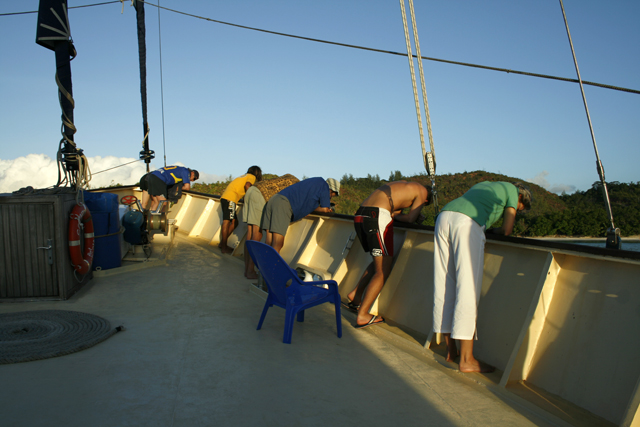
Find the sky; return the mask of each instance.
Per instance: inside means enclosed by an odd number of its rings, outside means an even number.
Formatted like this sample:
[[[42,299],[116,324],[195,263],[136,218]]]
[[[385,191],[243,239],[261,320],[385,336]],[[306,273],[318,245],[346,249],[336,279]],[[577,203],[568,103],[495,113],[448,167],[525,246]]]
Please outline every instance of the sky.
[[[147,88],[150,148],[157,154],[150,168],[181,164],[201,172],[201,182],[215,182],[242,175],[251,165],[259,165],[264,173],[330,177],[379,175],[384,180],[397,170],[407,177],[424,171],[408,57],[313,42],[229,26],[160,9],[154,0],[146,4]],[[596,156],[579,84],[428,61],[423,63],[438,175],[483,170],[533,182],[555,193],[585,191],[597,181]],[[75,104],[76,142],[89,160],[93,188],[115,184],[134,184],[146,171],[144,163],[137,161],[143,140],[135,8],[127,1],[69,10],[71,33],[78,55],[71,63]],[[457,1],[415,1],[416,19],[422,56],[569,78],[577,78],[559,1]],[[61,124],[53,52],[35,43],[37,13],[7,15],[38,10],[38,0],[0,1],[0,100],[0,194],[24,187],[45,188],[58,182],[56,160]],[[365,0],[280,0],[194,1],[160,0],[160,6],[203,17],[265,30],[395,52],[407,52],[399,1]],[[564,0],[564,5],[582,80],[640,90],[640,3],[636,0]],[[585,92],[599,155],[609,181],[640,182],[640,95],[585,85]],[[68,0],[69,7],[100,3],[92,0]],[[429,147],[425,121],[425,144]]]

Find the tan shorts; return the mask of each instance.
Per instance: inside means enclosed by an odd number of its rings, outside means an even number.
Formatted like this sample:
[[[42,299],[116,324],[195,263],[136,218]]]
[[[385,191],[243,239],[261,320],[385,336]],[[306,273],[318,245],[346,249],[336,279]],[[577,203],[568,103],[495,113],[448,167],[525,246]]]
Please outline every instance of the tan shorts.
[[[253,186],[251,186],[247,191],[244,197],[244,205],[242,211],[242,220],[249,225],[260,225],[263,209],[266,203],[264,197],[259,189]]]
[[[265,230],[285,236],[293,215],[293,212],[289,200],[284,196],[280,194],[275,194],[265,206],[261,222],[261,229]]]

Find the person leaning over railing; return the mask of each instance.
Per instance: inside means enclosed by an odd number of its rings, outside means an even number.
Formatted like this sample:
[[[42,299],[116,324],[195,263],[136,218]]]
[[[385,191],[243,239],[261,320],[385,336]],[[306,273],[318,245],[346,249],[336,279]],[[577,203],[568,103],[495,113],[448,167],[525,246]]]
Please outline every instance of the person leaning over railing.
[[[350,301],[345,305],[348,309],[357,313],[356,328],[358,329],[385,322],[383,316],[376,316],[369,313],[371,307],[383,288],[385,282],[391,271],[394,253],[393,230],[393,222],[398,221],[407,223],[420,222],[424,219],[421,214],[422,208],[432,202],[432,195],[430,189],[417,182],[397,181],[384,184],[377,189],[362,202],[354,217],[354,225],[359,240],[364,250],[370,253],[373,259],[363,274],[356,287],[347,296]],[[406,214],[401,213],[405,209],[410,209]]]
[[[179,166],[167,166],[152,172],[148,173],[141,177],[140,182],[140,187],[142,191],[142,208],[146,210],[150,199],[151,201],[150,211],[156,211],[160,201],[168,199],[168,188],[175,186],[181,186],[182,190],[189,190],[191,183],[199,178],[198,171]]]
[[[328,213],[333,212],[330,199],[335,196],[339,196],[340,184],[337,180],[329,177],[326,181],[319,176],[301,181],[282,190],[271,198],[265,206],[261,222],[261,229],[266,231],[266,244],[270,245],[279,253],[283,246],[286,233],[291,222],[299,220],[314,212],[321,212]]]
[[[286,174],[282,176],[258,182],[247,190],[244,199],[244,206],[242,212],[242,218],[243,222],[247,223],[247,230],[246,241],[260,241],[262,238],[262,232],[260,228],[260,223],[263,211],[266,204],[270,199],[274,195],[285,188],[300,181],[294,175]],[[245,277],[249,279],[257,279],[258,276],[255,270],[253,262],[248,252],[245,247],[244,259],[245,257]]]
[[[484,181],[475,185],[462,196],[448,203],[437,217],[434,235],[434,288],[433,329],[435,333],[443,333],[447,347],[447,361],[452,361],[460,355],[459,368],[461,372],[492,372],[495,368],[481,363],[473,357],[473,340],[477,338],[476,325],[477,309],[482,287],[484,260],[485,232],[508,235],[513,231],[517,212],[530,209],[532,201],[530,190],[521,183],[493,182]],[[502,217],[504,223],[498,228],[488,228]],[[459,340],[461,345],[459,355],[455,340]]]
[[[223,216],[223,220],[221,230],[221,239],[218,246],[224,254],[231,254],[234,250],[227,245],[228,238],[237,225],[236,208],[238,202],[244,197],[246,192],[253,184],[262,180],[262,172],[260,167],[253,166],[248,169],[247,173],[233,180],[227,187],[221,196],[220,200]]]

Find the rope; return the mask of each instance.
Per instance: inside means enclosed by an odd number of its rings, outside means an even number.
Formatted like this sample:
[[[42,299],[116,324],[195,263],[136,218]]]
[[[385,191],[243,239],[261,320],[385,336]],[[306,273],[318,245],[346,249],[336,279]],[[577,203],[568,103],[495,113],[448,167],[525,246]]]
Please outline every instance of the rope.
[[[421,112],[417,88],[411,43],[409,36],[404,0],[400,0],[400,3],[402,14],[403,25],[407,50],[407,56],[409,61],[409,65],[415,106],[418,123],[420,139],[422,148],[423,158],[425,160],[426,152],[424,141],[423,128],[422,123]]]
[[[620,231],[615,228],[612,211],[604,175],[604,170],[599,155],[594,132],[587,103],[586,97],[583,86],[576,56],[571,37],[566,15],[562,0],[559,0],[564,20],[569,42],[571,49],[577,76],[580,83],[580,88],[584,106],[590,131],[596,158],[596,162],[597,170],[602,186],[605,205],[610,221],[610,228],[607,232],[612,232],[617,231],[618,236]]]
[[[99,238],[112,236],[116,235],[123,234],[125,230],[125,227],[121,226],[120,230],[118,232],[102,235],[94,235],[94,238]]]
[[[143,122],[143,133],[145,136],[143,142],[143,148],[140,153],[145,160],[147,173],[150,172],[150,157],[152,152],[149,148],[149,144],[148,137],[150,129],[148,124],[147,109],[146,61],[146,46],[145,42],[146,34],[144,2],[139,0],[133,1],[136,11],[136,15],[139,57],[140,79],[140,87]]]
[[[422,152],[422,156],[425,168],[431,181],[431,185],[432,199],[434,203],[435,214],[437,215],[439,211],[435,178],[435,153],[431,126],[425,82],[422,61],[418,59],[422,95],[425,111],[430,148],[430,152],[426,152],[420,106],[416,82],[415,71],[413,61],[414,57],[412,53],[405,8],[404,0],[400,0],[400,3],[408,58],[417,117]],[[417,57],[421,58],[418,33],[413,5],[413,0],[409,0],[413,32],[414,41],[416,48]]]
[[[75,193],[75,190],[68,187],[54,187],[42,189],[35,189],[31,186],[27,186],[13,192],[12,194],[20,196],[33,195],[47,195],[64,194],[68,194]]]
[[[167,165],[166,160],[166,151],[165,128],[164,106],[163,85],[163,78],[162,55],[161,35],[160,14],[160,0],[158,0],[158,27],[159,53],[160,75],[161,102],[162,122],[163,151],[164,157],[164,167],[168,166]]]
[[[260,32],[303,40],[332,45],[357,49],[405,57],[407,53],[386,50],[344,43],[324,40],[268,30],[231,23],[184,12],[146,2],[146,4],[179,14],[220,24],[248,30]],[[579,80],[535,73],[475,64],[423,56],[421,59],[426,60],[464,66],[484,69],[522,75],[578,83]],[[623,91],[631,93],[640,94],[640,90],[632,89],[586,81],[582,83],[609,89]]]
[[[129,162],[103,170],[98,172],[95,172],[91,175],[96,175],[100,173],[101,173],[118,168],[137,162],[145,160],[143,159],[137,159],[130,162]]]
[[[434,145],[433,141],[429,111],[427,97],[423,68],[422,61],[418,59],[418,65],[419,69],[423,100],[425,111],[425,115],[427,123],[427,128],[431,152],[435,155]],[[413,29],[413,33],[416,49],[416,53],[419,59],[421,56],[420,47],[413,4],[413,0],[409,0],[410,10]],[[423,144],[423,155],[426,154],[424,148],[424,141]]]
[[[58,310],[38,310],[0,314],[0,364],[18,363],[43,359],[66,355],[86,349],[104,341],[118,332],[126,330],[122,325],[112,329],[109,321],[99,316],[81,312]]]
[[[83,201],[82,188],[87,187],[91,178],[91,174],[87,159],[77,147],[73,137],[77,130],[73,121],[73,111],[75,104],[71,90],[71,76],[62,75],[68,85],[69,89],[65,87],[58,72],[59,66],[56,70],[55,79],[58,90],[58,95],[61,112],[61,130],[62,138],[60,142],[57,155],[58,171],[58,182],[56,186],[66,184],[75,186],[76,192],[76,198],[79,203]],[[62,54],[69,55],[69,62],[73,60],[77,55],[71,36],[68,13],[66,3],[62,3],[63,18],[58,14],[54,8],[50,8],[50,12],[60,24],[60,29],[41,23],[39,26],[60,35],[56,36],[39,37],[38,41],[55,41],[58,46],[64,46],[59,43],[67,43],[64,51],[55,50],[57,56]],[[77,173],[66,169],[66,162],[79,165]]]
[[[406,53],[368,47],[313,38],[256,28],[213,19],[176,10],[145,2],[146,4],[166,10],[175,13],[224,25],[276,35],[332,45],[356,49],[405,57]],[[576,79],[568,78],[537,73],[516,70],[498,67],[463,62],[423,56],[419,59],[488,70],[548,79],[576,83],[580,82]],[[607,89],[631,93],[640,94],[640,90],[627,88],[583,80],[583,84],[599,87]],[[114,3],[122,3],[123,0],[114,0],[114,1],[78,6],[69,7],[68,9],[106,5]],[[4,16],[26,14],[38,13],[38,11],[28,11],[24,12],[2,13],[0,16]]]

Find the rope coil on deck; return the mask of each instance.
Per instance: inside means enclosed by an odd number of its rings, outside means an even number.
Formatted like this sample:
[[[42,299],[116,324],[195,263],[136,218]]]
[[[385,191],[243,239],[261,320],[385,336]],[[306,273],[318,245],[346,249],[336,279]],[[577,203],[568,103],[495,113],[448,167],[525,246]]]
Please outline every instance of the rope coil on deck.
[[[121,326],[112,329],[108,320],[94,315],[80,312],[56,310],[40,310],[32,311],[0,314],[0,364],[18,363],[55,357],[73,353],[92,347],[125,328]]]

